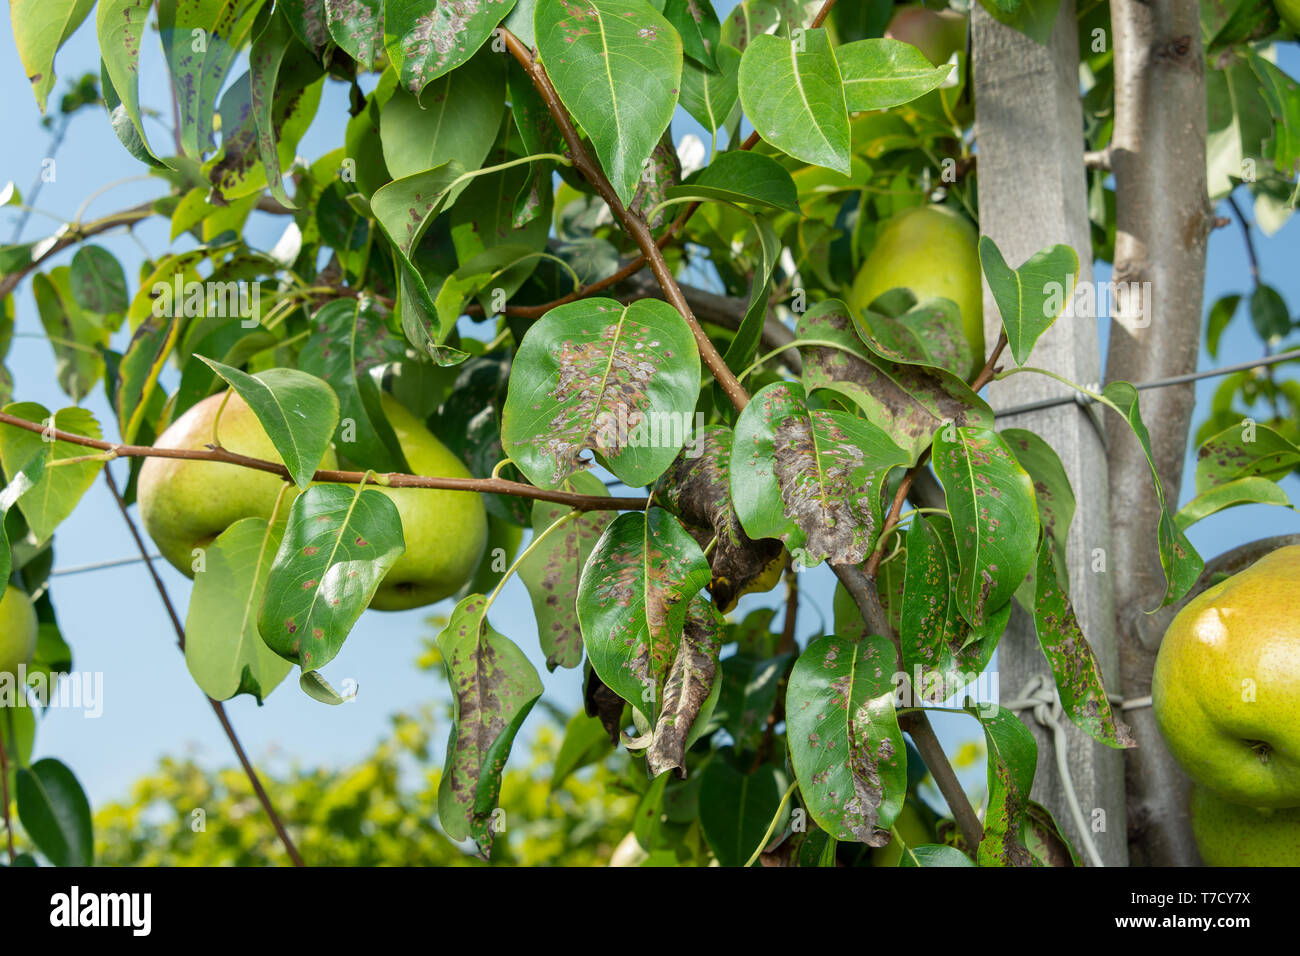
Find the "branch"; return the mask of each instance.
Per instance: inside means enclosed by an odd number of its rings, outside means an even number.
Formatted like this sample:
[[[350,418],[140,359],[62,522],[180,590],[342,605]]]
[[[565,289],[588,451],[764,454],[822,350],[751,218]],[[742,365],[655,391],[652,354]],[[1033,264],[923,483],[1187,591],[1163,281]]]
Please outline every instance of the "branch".
[[[497,478],[471,479],[391,473],[377,475],[371,472],[319,469],[313,475],[313,481],[349,484],[370,483],[390,487],[428,488],[513,496],[561,504],[585,511],[644,510],[649,502],[647,498],[594,496],[547,489]],[[292,480],[284,464],[237,454],[220,447],[201,449],[178,449],[115,443],[47,427],[0,411],[0,422],[57,440],[108,452],[113,458],[146,458],[151,457],[219,462],[271,473],[287,480]]]
[[[301,867],[305,864],[262,784],[226,714],[224,704],[211,698],[207,698],[225,733],[254,791],[294,866]],[[144,541],[130,514],[110,470],[107,465],[104,469],[105,479],[134,541],[145,562],[161,600],[170,618],[177,636],[177,644],[183,654],[185,646],[185,636],[184,627],[161,579],[154,568]]]

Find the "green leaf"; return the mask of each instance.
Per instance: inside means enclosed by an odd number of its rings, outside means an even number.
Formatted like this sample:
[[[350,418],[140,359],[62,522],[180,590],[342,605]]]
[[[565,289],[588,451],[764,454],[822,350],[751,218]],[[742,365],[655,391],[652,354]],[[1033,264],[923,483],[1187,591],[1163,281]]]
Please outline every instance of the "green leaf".
[[[699,822],[709,846],[721,867],[743,867],[764,840],[768,829],[780,806],[784,789],[775,767],[768,763],[762,764],[749,774],[744,774],[723,757],[715,756],[703,771],[699,796]]]
[[[157,318],[150,316],[137,328],[119,365],[115,401],[122,440],[128,444],[136,441],[153,397],[158,388],[158,378],[174,348],[180,331],[180,324],[175,317]]]
[[[91,460],[45,468],[34,485],[18,498],[17,504],[38,544],[48,541],[57,526],[69,516],[104,466],[104,462]],[[95,454],[94,450],[68,441],[45,441],[43,435],[12,426],[0,426],[0,459],[6,475],[14,476],[28,467],[42,450],[47,450],[49,463]],[[94,438],[101,438],[100,427],[90,410],[70,406],[53,415],[53,427],[58,430]],[[50,412],[38,403],[13,403],[3,408],[7,414],[46,426],[51,419]]]
[[[1103,682],[1100,665],[1090,644],[1081,629],[1069,599],[1058,578],[1059,572],[1053,547],[1045,538],[1039,548],[1035,574],[1036,589],[1033,613],[1038,640],[1051,667],[1063,709],[1077,726],[1094,739],[1116,750],[1137,746],[1126,725],[1115,718]]]
[[[5,466],[5,472],[11,476],[0,494],[0,582],[8,582],[13,569],[12,556],[5,519],[18,498],[33,488],[40,481],[49,458],[49,445],[43,445],[21,469],[10,473],[9,466]],[[3,433],[0,433],[0,451],[3,451]]]
[[[384,53],[384,0],[325,0],[325,6],[328,32],[336,44],[367,70],[373,70],[379,57]]]
[[[1001,430],[1000,434],[1013,455],[1032,480],[1041,524],[1054,540],[1063,554],[1076,506],[1076,500],[1066,472],[1055,450],[1038,435],[1028,430],[1009,428]]]
[[[157,161],[144,129],[139,97],[139,55],[147,27],[147,19],[153,5],[151,0],[99,0],[96,15],[97,36],[106,82],[102,84],[106,101],[112,96],[120,107],[147,161]],[[119,122],[115,117],[113,124],[120,138],[124,135]],[[110,114],[116,114],[117,108],[109,102]]]
[[[183,155],[197,160],[212,147],[213,122],[218,94],[223,87],[236,56],[252,34],[255,20],[266,0],[159,0],[157,22],[173,86],[178,91],[179,141]]]
[[[18,816],[25,830],[42,854],[56,867],[87,867],[93,865],[93,830],[89,802],[76,777],[68,767],[54,758],[45,758],[18,770],[16,780]]]
[[[1176,513],[1174,518],[1177,528],[1184,531],[1193,524],[1212,514],[1237,505],[1255,503],[1292,507],[1289,495],[1274,481],[1264,477],[1252,476],[1232,480],[1215,486],[1193,498]]]
[[[902,807],[907,788],[906,750],[894,707],[896,654],[888,638],[870,635],[857,642],[833,635],[814,640],[796,661],[789,680],[786,699],[787,740],[802,799],[815,822],[837,840],[883,846],[890,840],[889,828]]]
[[[759,750],[768,726],[768,718],[774,712],[778,690],[793,655],[785,654],[765,660],[738,653],[722,661],[722,687],[715,714],[734,741],[738,751],[754,753]]]
[[[678,655],[690,599],[710,582],[710,569],[700,547],[671,513],[653,506],[646,512],[622,513],[609,524],[588,559],[578,588],[577,611],[583,640],[591,665],[601,681],[651,721],[657,720],[665,698],[664,689]]]
[[[933,298],[921,303],[908,305],[900,314],[890,315],[870,310],[855,314],[854,319],[863,341],[874,354],[891,362],[930,367],[961,377],[967,375],[973,363],[971,347],[962,330],[957,304],[948,298]],[[878,308],[897,292],[890,290],[871,304]],[[911,303],[911,294],[904,292],[905,299]]]
[[[296,485],[306,489],[329,446],[339,419],[340,402],[328,384],[315,376],[296,369],[274,368],[252,375],[203,356],[198,356],[229,384],[249,405],[266,431]]]
[[[676,107],[682,72],[682,41],[670,23],[645,0],[539,0],[533,19],[538,54],[565,107],[590,138],[602,166],[621,202],[630,204],[644,165],[664,132]]]
[[[717,69],[715,54],[720,42],[720,22],[710,0],[667,0],[663,5],[663,15],[679,34],[685,55],[692,60],[708,69]]]
[[[488,856],[496,828],[496,814],[502,774],[514,737],[543,689],[539,676],[522,651],[508,639],[494,630],[486,621],[487,601],[482,595],[471,595],[459,603],[437,641],[453,694],[454,722],[438,794],[439,820],[448,837],[459,841],[473,836],[483,856]]]
[[[1195,489],[1198,496],[1239,479],[1259,476],[1276,482],[1300,465],[1300,448],[1273,429],[1245,419],[1209,437],[1198,450],[1195,474]]]
[[[548,184],[538,197],[538,205],[533,216],[521,226],[515,225],[515,199],[526,187],[531,175],[527,166],[516,166],[499,172],[480,176],[468,185],[449,212],[450,231],[458,262],[464,267],[477,260],[480,269],[486,260],[476,258],[488,250],[508,247],[513,251],[493,269],[492,290],[500,289],[506,300],[512,298],[540,262],[536,254],[545,251],[552,212],[552,192]],[[492,295],[484,293],[479,299],[490,315]]]
[[[851,113],[889,108],[909,102],[941,86],[953,71],[953,66],[946,64],[936,68],[917,47],[899,40],[884,38],[861,40],[841,45],[834,50],[842,80],[847,111]]]
[[[1162,508],[1157,528],[1160,558],[1167,582],[1167,588],[1161,606],[1173,603],[1187,593],[1197,580],[1204,566],[1202,559],[1185,535],[1176,525],[1152,456],[1149,432],[1141,419],[1137,389],[1129,383],[1120,381],[1107,384],[1101,394],[1102,403],[1119,413],[1130,426],[1141,445],[1151,468],[1155,492]]]
[[[116,314],[124,316],[129,305],[124,270],[114,256],[100,246],[87,244],[80,247],[71,262],[69,282],[74,301],[83,310],[103,316]]]
[[[795,184],[788,171],[772,158],[750,151],[726,151],[718,154],[710,164],[691,176],[683,185],[669,187],[664,193],[668,198],[685,197],[699,197],[723,202],[752,204],[767,210],[784,211],[799,214],[800,208]]]
[[[978,426],[940,430],[934,441],[933,467],[943,489],[957,539],[959,566],[955,593],[959,612],[969,622],[977,627],[1009,600],[1033,566],[1039,534],[1039,519],[1032,481],[998,433]]]
[[[989,236],[981,236],[979,244],[981,266],[998,307],[1013,355],[1018,364],[1024,364],[1037,340],[1061,315],[1073,294],[1080,267],[1077,253],[1069,246],[1059,244],[1040,250],[1015,270],[1008,266],[994,241]]]
[[[285,525],[283,512],[273,525],[263,518],[244,518],[231,525],[207,547],[203,569],[196,574],[186,621],[185,662],[198,687],[211,699],[222,701],[243,693],[254,696],[260,704],[291,670],[292,664],[272,651],[263,641],[258,630],[258,616],[273,561],[279,548]]]
[[[72,297],[69,267],[60,266],[45,274],[35,274],[32,287],[42,325],[48,337],[56,359],[56,373],[60,386],[74,401],[79,402],[89,394],[104,374],[104,362],[100,350],[108,344],[108,331],[92,317],[83,312]]]
[[[907,455],[878,426],[842,411],[808,407],[802,385],[777,381],[755,395],[737,420],[730,469],[731,495],[744,530],[753,538],[779,537],[804,566],[812,566],[826,559],[834,563],[861,564],[874,549],[883,519],[881,497],[889,471],[908,462]]]
[[[31,85],[39,109],[45,114],[47,98],[55,84],[54,61],[56,53],[81,24],[94,6],[95,0],[10,0],[10,15],[15,43],[24,72]]]
[[[744,317],[724,356],[724,362],[738,373],[750,363],[761,340],[762,332],[766,322],[773,274],[781,254],[782,243],[774,228],[766,218],[750,216],[758,242],[759,261],[752,278],[749,300]],[[715,404],[722,404],[726,401],[719,386],[715,384],[714,390]]]
[[[840,301],[831,299],[817,304],[799,316],[796,326],[796,339],[838,343],[839,348],[822,345],[800,347],[804,359],[802,380],[809,392],[826,391],[841,396],[861,409],[867,420],[888,434],[908,455],[912,465],[929,446],[936,431],[945,424],[993,426],[993,411],[960,378],[944,369],[894,363],[874,355],[857,335],[850,310]]]
[[[300,689],[311,698],[319,702],[332,706],[340,705],[355,697],[355,691],[347,698],[340,695],[333,687],[318,671],[312,670],[301,671],[299,678]]]
[[[419,97],[401,88],[396,89],[380,111],[380,132],[385,162],[393,178],[410,177],[441,166],[450,160],[467,170],[476,170],[482,165],[498,135],[505,107],[506,71],[501,55],[486,49],[463,66],[435,81]]]
[[[287,18],[286,8],[282,4],[254,41],[249,56],[249,81],[250,103],[255,127],[257,154],[265,171],[267,184],[274,198],[289,208],[297,208],[285,190],[281,172],[281,158],[278,146],[278,125],[276,121],[276,89],[282,66],[291,47],[296,46]],[[299,69],[286,74],[285,85],[300,89],[304,86]]]
[[[1043,46],[1048,46],[1055,24],[1059,10],[1060,0],[979,0],[993,18],[1025,34]]]
[[[334,436],[337,448],[351,460],[380,472],[408,472],[409,468],[397,438],[383,413],[379,390],[371,371],[384,364],[402,359],[406,355],[403,343],[389,333],[385,321],[368,299],[356,298],[330,301],[312,316],[312,332],[304,344],[299,360],[300,370],[325,380],[337,396],[339,407],[338,427]]]
[[[850,175],[850,134],[844,90],[835,54],[824,29],[804,29],[796,40],[764,34],[754,37],[744,51],[739,69],[739,94],[746,115],[764,140],[792,157]]]
[[[1207,135],[1206,140],[1208,191],[1211,199],[1219,199],[1227,195],[1253,171],[1254,178],[1264,178],[1270,171],[1267,144],[1274,136],[1275,125],[1258,76],[1244,60],[1229,60],[1223,66],[1206,71],[1207,109]]]
[[[1250,311],[1253,324],[1260,338],[1269,343],[1276,343],[1290,331],[1291,319],[1284,299],[1277,290],[1266,284],[1260,284],[1253,291],[1250,301]]]
[[[586,766],[599,762],[614,751],[614,745],[599,718],[591,716],[580,710],[568,721],[560,748],[556,757],[550,784],[550,793],[556,792],[573,773]]]
[[[1037,763],[1037,745],[1031,732],[1012,712],[989,702],[966,708],[983,724],[987,750],[988,803],[985,813],[983,838],[978,849],[978,861],[980,866],[1032,866],[1033,858],[1023,841],[1022,826]]]
[[[537,623],[539,640],[549,671],[558,667],[573,668],[582,663],[583,647],[576,606],[579,584],[584,564],[613,515],[608,512],[593,511],[579,515],[548,535],[541,545],[520,561],[517,572],[528,591]],[[532,511],[534,541],[570,510],[566,506],[535,500]],[[579,472],[570,478],[569,489],[583,494],[608,495],[604,483],[588,472]]]
[[[715,132],[726,124],[734,111],[739,98],[738,79],[741,55],[733,45],[720,44],[717,49],[718,68],[715,72],[690,60],[684,61],[681,80],[680,105],[710,133]]]
[[[377,490],[333,484],[312,485],[295,500],[290,511],[288,525],[267,580],[266,595],[259,614],[259,630],[266,644],[280,656],[300,664],[304,670],[318,669],[334,657],[391,566],[405,551],[400,515],[391,499]]]
[[[430,82],[456,69],[475,54],[514,5],[516,0],[386,0],[384,7],[384,43],[391,62],[399,76],[402,87],[414,94],[420,94]]]
[[[506,453],[533,484],[551,490],[584,466],[583,453],[593,451],[598,461],[630,487],[641,487],[658,478],[674,460],[692,426],[700,382],[699,356],[693,335],[680,314],[663,300],[643,299],[626,306],[612,299],[590,298],[555,307],[527,331],[516,355],[503,414],[502,441]]]
[[[976,865],[963,853],[954,847],[935,844],[916,846],[905,846],[898,865],[902,867],[973,867]]]
[[[1240,294],[1231,294],[1218,298],[1211,308],[1207,318],[1206,341],[1207,350],[1212,358],[1217,358],[1219,344],[1222,334],[1235,315],[1242,297]]]
[[[686,750],[703,732],[713,712],[720,689],[718,679],[718,660],[725,620],[712,603],[698,597],[689,602],[683,631],[670,669],[663,686],[662,701],[646,756],[648,772],[655,777],[675,769],[680,777],[686,777]]]
[[[1260,92],[1267,103],[1274,121],[1272,158],[1279,171],[1287,175],[1295,173],[1300,165],[1300,84],[1272,63],[1251,50],[1247,54],[1251,66],[1260,80]],[[1263,8],[1271,8],[1270,4],[1262,3]]]

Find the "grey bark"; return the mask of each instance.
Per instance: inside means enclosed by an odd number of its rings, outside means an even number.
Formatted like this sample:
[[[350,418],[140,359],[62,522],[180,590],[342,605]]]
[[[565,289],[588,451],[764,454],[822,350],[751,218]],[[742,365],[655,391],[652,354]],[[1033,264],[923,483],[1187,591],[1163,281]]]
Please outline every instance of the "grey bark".
[[[1207,239],[1213,220],[1206,187],[1206,88],[1197,4],[1181,0],[1111,0],[1115,62],[1115,132],[1109,155],[1116,182],[1118,211],[1114,282],[1150,283],[1150,315],[1143,314],[1140,296],[1113,311],[1107,366],[1108,380],[1144,381],[1195,371],[1198,355]],[[1163,629],[1143,613],[1158,605],[1166,588],[1155,541],[1160,509],[1143,452],[1127,427],[1114,416],[1108,421],[1110,494],[1114,546],[1110,563],[1115,586],[1122,692],[1127,699],[1149,695],[1152,669]],[[1135,865],[1193,865],[1199,862],[1186,811],[1187,782],[1158,735],[1150,708],[1129,711],[1139,747],[1127,755],[1130,854]],[[1194,399],[1192,384],[1143,392],[1140,409],[1150,431],[1156,468],[1171,500],[1178,496]]]
[[[1010,264],[1016,266],[1045,246],[1064,242],[1080,253],[1080,283],[1092,281],[1090,228],[1087,214],[1075,3],[1063,0],[1052,39],[1047,47],[993,20],[980,5],[973,6],[973,57],[979,155],[980,231],[994,239]],[[1119,671],[1114,629],[1113,574],[1093,572],[1094,552],[1111,546],[1105,450],[1098,427],[1082,406],[1071,403],[999,420],[999,427],[1027,427],[1043,437],[1059,454],[1079,503],[1067,540],[1071,598],[1083,630],[1097,654],[1108,690],[1119,689]],[[1088,830],[1105,866],[1126,864],[1123,757],[1070,726],[1067,730],[1068,764]],[[1097,322],[1091,317],[1065,315],[1039,340],[1029,361],[1082,384],[1100,379]],[[1017,606],[999,648],[999,690],[1004,699],[1018,697],[1032,677],[1051,676],[1029,617]],[[1021,715],[1034,732],[1040,753],[1032,797],[1049,808],[1076,847],[1082,846],[1055,763],[1053,736],[1027,713]],[[993,407],[1007,407],[1059,395],[1064,387],[1045,377],[1025,373],[989,386]],[[992,344],[1000,331],[1000,316],[986,284],[984,295],[985,339]],[[1014,363],[1008,350],[1002,362],[1004,368]]]

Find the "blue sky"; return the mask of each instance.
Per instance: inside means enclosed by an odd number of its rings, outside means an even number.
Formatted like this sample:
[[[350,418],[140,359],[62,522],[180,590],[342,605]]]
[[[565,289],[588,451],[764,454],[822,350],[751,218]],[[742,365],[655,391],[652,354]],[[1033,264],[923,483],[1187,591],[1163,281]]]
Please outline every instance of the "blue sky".
[[[233,763],[227,743],[174,645],[174,635],[143,568],[139,564],[53,579],[52,592],[63,632],[74,648],[76,670],[104,672],[104,716],[88,721],[78,711],[51,709],[38,732],[37,756],[58,756],[76,771],[94,804],[125,796],[130,781],[153,768],[160,755],[189,753],[211,766]],[[335,683],[356,680],[360,691],[355,703],[333,708],[314,702],[298,690],[292,677],[260,708],[247,696],[228,704],[232,719],[255,762],[270,769],[290,764],[336,764],[359,758],[386,732],[388,714],[448,699],[442,674],[421,673],[412,665],[424,639],[437,633],[428,616],[450,610],[447,605],[396,614],[365,613],[326,675]],[[116,140],[102,111],[90,109],[75,118],[57,158],[56,179],[42,188],[38,206],[69,219],[92,192],[143,172]],[[14,49],[9,18],[0,17],[0,114],[7,134],[0,183],[12,179],[25,195],[48,152],[48,140]],[[134,553],[114,503],[100,480],[56,535],[56,569],[125,557]],[[15,398],[56,408],[70,404],[54,382],[52,358],[26,280],[16,295],[17,331],[7,362],[15,380]],[[547,676],[536,643],[531,607],[521,584],[511,580],[495,607],[494,624],[526,650],[544,676],[547,698],[570,710],[580,701],[581,671],[561,671]],[[1206,520],[1191,531],[1192,542],[1208,557],[1251,539],[1300,529],[1300,519],[1293,513],[1257,506],[1236,509]],[[1260,242],[1262,276],[1286,296],[1294,314],[1300,299],[1300,226],[1293,220],[1273,239]],[[1229,291],[1249,291],[1247,262],[1236,226],[1211,236],[1206,303]],[[339,145],[347,108],[347,87],[331,82],[299,154],[312,160]],[[137,242],[121,232],[95,240],[122,259],[134,287],[143,247],[155,256],[167,246],[168,223],[155,218],[136,229]],[[830,628],[831,577],[823,568],[802,576],[806,598],[801,604],[800,637]],[[56,105],[66,79],[99,67],[92,21],[68,42],[55,64],[61,79],[51,99]],[[86,214],[90,218],[163,194],[157,180],[118,183],[94,200]],[[1259,346],[1243,314],[1225,337],[1220,364],[1255,358]],[[142,95],[147,105],[161,106],[162,63],[152,37],[145,44]],[[255,213],[249,228],[249,242],[268,248],[283,229],[286,220]],[[161,561],[160,572],[183,615],[191,584]],[[949,744],[976,737],[971,724],[940,721],[940,732]],[[34,213],[22,238],[31,239],[51,233],[59,223]],[[86,403],[109,429],[114,420],[99,388]],[[7,209],[0,217],[0,243],[9,241],[14,215]],[[1293,75],[1300,75],[1300,59],[1292,47],[1282,64]],[[1216,383],[1203,381],[1197,387],[1198,403],[1206,402]],[[1296,501],[1300,484],[1289,478],[1287,487]],[[747,599],[740,611],[773,599]],[[679,139],[693,124],[674,126]],[[540,709],[529,720],[547,720]]]

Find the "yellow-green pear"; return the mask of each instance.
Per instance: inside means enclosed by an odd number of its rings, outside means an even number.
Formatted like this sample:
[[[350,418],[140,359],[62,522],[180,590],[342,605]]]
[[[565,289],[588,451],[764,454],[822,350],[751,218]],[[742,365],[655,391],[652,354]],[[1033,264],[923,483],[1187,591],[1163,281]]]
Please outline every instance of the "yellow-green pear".
[[[964,51],[967,19],[966,15],[952,10],[936,11],[920,6],[900,8],[887,25],[885,37],[908,43],[916,47],[936,66],[946,63],[954,52]]]
[[[137,498],[144,526],[164,557],[181,572],[192,578],[195,570],[195,549],[203,549],[237,520],[250,517],[270,518],[285,480],[274,474],[225,463],[153,457],[147,459],[138,476]],[[195,404],[165,430],[155,443],[156,447],[201,450],[214,442],[214,423],[218,428],[220,445],[230,452],[278,463],[282,460],[254,412],[234,391],[211,396]],[[285,516],[297,493],[291,484],[279,506]],[[338,467],[334,450],[328,449],[319,467],[326,469]],[[218,411],[228,393],[229,397],[218,419]]]
[[[1300,808],[1258,808],[1229,803],[1206,789],[1193,786],[1190,800],[1190,816],[1193,833],[1203,862],[1208,866],[1300,867]]]
[[[380,487],[380,491],[392,499],[401,516],[406,549],[382,581],[369,606],[379,610],[401,610],[428,605],[456,593],[476,570],[487,540],[488,522],[480,494],[440,489]],[[465,478],[472,477],[461,460],[435,437],[415,415],[386,393],[382,397],[383,409],[414,475]]]
[[[908,797],[893,824],[898,835],[885,845],[871,849],[871,863],[873,867],[897,867],[903,855],[903,845],[914,847],[934,843],[936,838],[933,828],[929,824],[924,813],[916,805],[912,799]]]
[[[1300,806],[1300,613],[1296,613],[1300,583],[1300,545],[1275,550],[1246,569],[1197,595],[1174,619],[1163,638],[1154,669],[1152,691],[1154,714],[1160,731],[1174,757],[1194,781],[1232,803],[1275,808]]]
[[[921,301],[939,296],[952,300],[960,309],[962,326],[973,355],[972,375],[984,364],[984,347],[981,274],[978,253],[978,237],[972,224],[959,214],[941,206],[927,205],[899,211],[881,226],[875,243],[855,279],[847,304],[860,315],[876,298],[893,288],[907,288]]]
[[[1275,7],[1284,25],[1291,33],[1300,34],[1300,0],[1275,0]]]
[[[38,633],[38,620],[32,604],[26,593],[12,585],[8,585],[0,601],[0,674],[16,674],[21,665],[29,664],[35,651]]]

